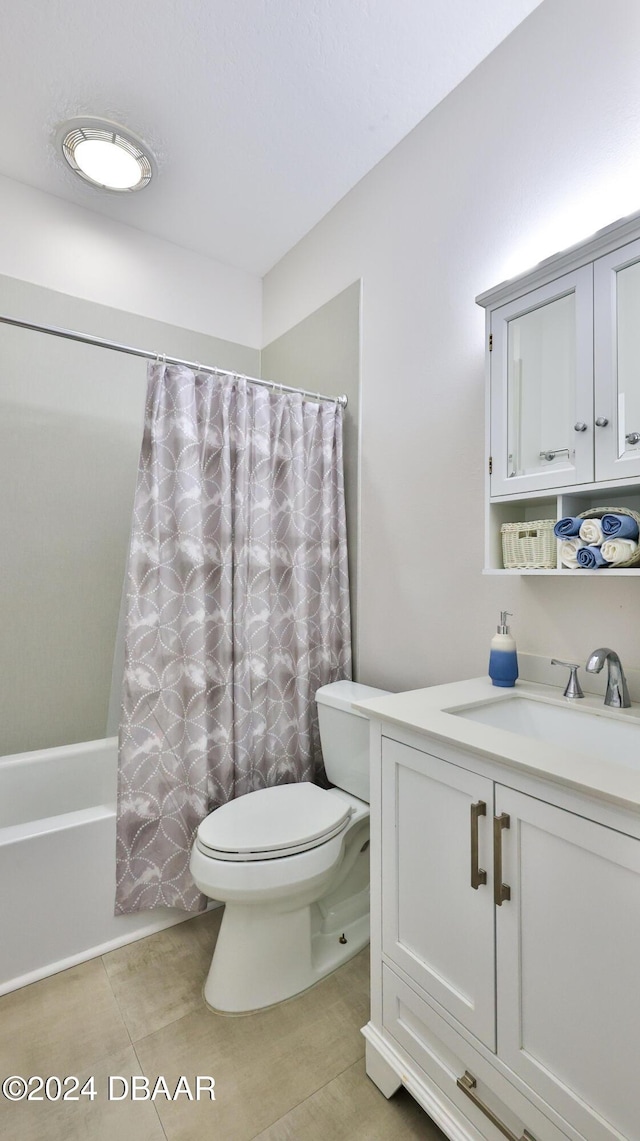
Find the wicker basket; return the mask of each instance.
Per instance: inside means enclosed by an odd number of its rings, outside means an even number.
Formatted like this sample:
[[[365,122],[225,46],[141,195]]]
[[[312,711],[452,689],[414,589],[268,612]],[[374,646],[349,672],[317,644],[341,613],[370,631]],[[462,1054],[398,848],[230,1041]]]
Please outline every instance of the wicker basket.
[[[555,519],[544,519],[526,522],[503,523],[501,529],[504,569],[555,569],[557,565],[557,541],[554,534]]]
[[[640,514],[630,509],[619,507],[607,507],[605,508],[594,508],[579,514],[577,518],[584,519],[595,518],[600,519],[606,514],[613,514],[626,515],[632,517],[640,527]],[[623,562],[617,563],[613,569],[618,569],[640,565],[640,543],[638,548],[631,558]],[[602,570],[610,569],[602,566]]]

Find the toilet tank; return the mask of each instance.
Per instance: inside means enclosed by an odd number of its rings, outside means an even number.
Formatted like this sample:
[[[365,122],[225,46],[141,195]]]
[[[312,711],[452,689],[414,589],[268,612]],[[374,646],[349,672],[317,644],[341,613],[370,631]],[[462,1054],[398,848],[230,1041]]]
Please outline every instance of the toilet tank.
[[[333,785],[369,803],[369,719],[363,714],[351,708],[352,701],[363,701],[386,695],[388,691],[349,681],[339,681],[321,687],[316,694],[322,750],[327,777]]]

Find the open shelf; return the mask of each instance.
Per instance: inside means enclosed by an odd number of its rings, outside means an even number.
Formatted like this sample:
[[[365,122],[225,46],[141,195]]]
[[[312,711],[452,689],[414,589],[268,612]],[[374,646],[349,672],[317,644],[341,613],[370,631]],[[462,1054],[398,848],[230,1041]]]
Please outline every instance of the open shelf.
[[[574,570],[566,567],[556,568],[484,568],[481,572],[485,575],[515,575],[538,576],[554,576],[586,578],[590,576],[609,577],[620,576],[639,577],[640,567],[632,568],[612,568],[591,570],[585,569]]]
[[[530,523],[536,520],[560,518],[579,515],[590,509],[620,506],[640,513],[640,488],[637,483],[611,488],[600,485],[578,490],[563,490],[553,495],[536,493],[521,499],[503,498],[489,501],[487,505],[485,567],[484,574],[590,577],[594,575],[612,577],[639,577],[640,566],[632,568],[606,568],[595,570],[572,570],[557,563],[556,568],[526,568],[504,569],[500,528],[503,523],[514,522]]]

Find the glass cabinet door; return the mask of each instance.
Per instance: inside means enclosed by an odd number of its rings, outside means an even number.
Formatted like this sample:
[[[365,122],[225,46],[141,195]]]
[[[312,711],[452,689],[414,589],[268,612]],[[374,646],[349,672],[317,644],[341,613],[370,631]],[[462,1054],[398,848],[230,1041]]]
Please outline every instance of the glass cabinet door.
[[[640,476],[640,240],[595,261],[595,435],[596,479],[601,480]]]
[[[593,443],[591,329],[592,306],[591,266],[587,266],[494,311],[491,320],[492,343],[491,366],[491,495],[508,495],[590,481],[593,477]]]

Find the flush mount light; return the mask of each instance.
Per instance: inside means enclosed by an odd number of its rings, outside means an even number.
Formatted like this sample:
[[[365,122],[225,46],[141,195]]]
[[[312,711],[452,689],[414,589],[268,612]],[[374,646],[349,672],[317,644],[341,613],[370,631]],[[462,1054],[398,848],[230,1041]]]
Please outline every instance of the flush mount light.
[[[72,120],[64,124],[58,133],[58,141],[65,159],[69,165],[85,182],[104,190],[120,193],[139,190],[147,186],[153,175],[153,158],[140,139],[118,124],[92,117]]]

